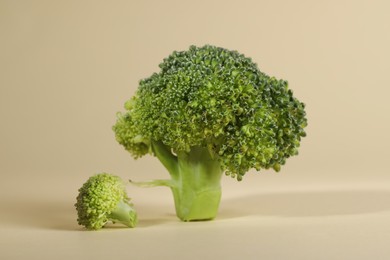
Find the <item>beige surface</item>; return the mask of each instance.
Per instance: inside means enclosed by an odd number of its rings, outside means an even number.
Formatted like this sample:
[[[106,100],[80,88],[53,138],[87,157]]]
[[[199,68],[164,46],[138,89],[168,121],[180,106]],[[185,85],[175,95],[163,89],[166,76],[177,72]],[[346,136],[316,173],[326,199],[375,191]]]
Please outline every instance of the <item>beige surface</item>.
[[[388,167],[390,118],[389,114],[390,22],[388,1],[171,1],[0,1],[0,175],[0,259],[104,259],[108,257],[119,259],[200,259],[386,259],[390,257],[388,242],[390,238],[390,180]],[[218,219],[210,222],[181,223],[175,218],[170,191],[163,188],[150,189],[128,188],[140,214],[140,226],[135,229],[112,228],[96,232],[85,232],[77,226],[73,206],[78,187],[93,173],[107,171],[128,179],[146,180],[168,176],[156,159],[148,157],[135,162],[115,141],[111,128],[115,121],[115,114],[135,91],[138,80],[158,70],[157,64],[174,50],[184,50],[191,44],[202,45],[207,43],[237,50],[253,58],[264,72],[288,80],[296,96],[307,104],[309,126],[298,157],[292,158],[280,173],[249,174],[241,184],[225,177],[223,199]]]

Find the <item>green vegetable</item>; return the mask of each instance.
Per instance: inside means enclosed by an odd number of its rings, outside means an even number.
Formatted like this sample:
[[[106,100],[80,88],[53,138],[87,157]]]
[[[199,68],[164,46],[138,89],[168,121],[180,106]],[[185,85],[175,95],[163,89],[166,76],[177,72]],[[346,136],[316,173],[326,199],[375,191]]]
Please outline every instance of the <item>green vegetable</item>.
[[[127,195],[123,181],[119,177],[106,173],[102,173],[91,177],[83,185],[79,190],[79,194],[75,205],[78,215],[78,223],[91,230],[97,230],[102,228],[108,221],[119,222],[129,227],[135,227],[137,223],[137,215]]]
[[[160,64],[161,71],[141,80],[136,94],[125,103],[126,112],[117,114],[117,121],[113,128],[117,140],[135,159],[149,153],[157,157],[170,173],[170,179],[135,184],[142,186],[168,186],[172,190],[178,217],[184,221],[213,219],[217,213],[221,195],[220,179],[223,172],[240,180],[248,170],[253,168],[257,170],[273,168],[277,172],[289,157],[297,154],[301,139],[306,135],[304,129],[307,123],[303,104],[295,98],[286,81],[276,79],[261,72],[252,60],[237,52],[207,45],[202,47],[191,46],[188,51],[174,52]]]

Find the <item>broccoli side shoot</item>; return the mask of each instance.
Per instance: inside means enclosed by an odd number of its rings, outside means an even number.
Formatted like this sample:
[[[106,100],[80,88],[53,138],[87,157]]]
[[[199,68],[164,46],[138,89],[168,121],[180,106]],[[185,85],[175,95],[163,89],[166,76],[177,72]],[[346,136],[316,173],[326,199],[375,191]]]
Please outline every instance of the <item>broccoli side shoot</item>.
[[[106,173],[102,173],[91,177],[87,180],[79,190],[79,194],[75,205],[78,215],[77,223],[91,230],[97,230],[102,228],[109,221],[122,223],[128,227],[135,227],[137,223],[137,215],[127,195],[123,181],[119,177]]]
[[[173,192],[179,217],[184,220],[203,219],[212,218],[216,210],[211,214],[186,217],[192,210],[204,212],[205,201],[214,201],[206,208],[213,208],[219,203],[220,189],[219,184],[221,172],[241,180],[250,169],[262,170],[272,168],[278,172],[285,163],[287,158],[297,154],[301,139],[306,135],[304,129],[307,123],[304,104],[295,98],[287,82],[267,75],[259,70],[257,65],[252,60],[237,52],[213,46],[208,45],[201,47],[191,46],[188,51],[174,52],[160,64],[161,71],[141,80],[135,96],[125,103],[126,112],[118,114],[114,129],[117,141],[137,159],[148,153],[157,157],[170,173],[172,179],[165,181],[159,181],[154,184],[170,186]],[[201,205],[194,205],[187,200],[195,200],[202,196]],[[181,204],[188,204],[182,209]]]

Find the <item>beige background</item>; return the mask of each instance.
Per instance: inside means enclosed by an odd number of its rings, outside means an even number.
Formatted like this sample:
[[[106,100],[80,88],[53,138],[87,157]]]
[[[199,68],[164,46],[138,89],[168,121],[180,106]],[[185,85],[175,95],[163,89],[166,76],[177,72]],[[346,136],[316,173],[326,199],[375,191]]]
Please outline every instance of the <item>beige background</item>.
[[[390,83],[390,3],[384,0],[348,1],[343,0],[321,1],[248,1],[172,1],[0,1],[0,176],[0,259],[81,259],[114,257],[121,259],[198,259],[242,259],[384,259],[390,257],[388,242],[390,238],[390,179],[388,165],[390,137],[389,107]],[[111,127],[115,121],[115,114],[135,91],[139,80],[158,70],[158,64],[174,50],[184,50],[191,45],[211,44],[240,51],[257,62],[261,70],[278,78],[287,79],[296,96],[306,103],[309,125],[298,156],[289,160],[280,173],[266,172],[259,174],[250,171],[242,183],[224,177],[224,193],[219,217],[213,222],[182,223],[175,219],[170,191],[163,188],[150,189],[128,188],[140,214],[140,226],[136,229],[111,228],[96,232],[85,232],[77,226],[74,205],[77,190],[90,175],[103,171],[114,173],[126,179],[146,180],[167,177],[166,172],[154,157],[146,157],[136,162],[116,143]]]

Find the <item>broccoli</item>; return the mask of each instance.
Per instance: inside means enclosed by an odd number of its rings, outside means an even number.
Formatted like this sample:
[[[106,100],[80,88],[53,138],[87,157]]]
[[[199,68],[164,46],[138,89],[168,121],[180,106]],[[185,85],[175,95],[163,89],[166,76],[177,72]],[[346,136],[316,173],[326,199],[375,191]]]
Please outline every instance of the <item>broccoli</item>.
[[[119,177],[105,173],[100,173],[89,178],[79,190],[79,194],[75,205],[78,215],[78,223],[91,230],[97,230],[102,228],[108,221],[119,222],[129,227],[135,227],[137,223],[137,213],[129,202],[130,200],[127,195],[123,181]]]
[[[220,180],[223,172],[240,181],[250,169],[273,169],[278,172],[289,156],[297,155],[301,139],[306,135],[304,129],[307,125],[305,105],[295,98],[286,81],[271,77],[260,71],[252,60],[237,52],[214,46],[207,45],[202,47],[191,46],[187,51],[174,52],[159,65],[161,71],[141,80],[136,94],[125,103],[126,112],[117,114],[117,120],[113,128],[117,140],[136,159],[147,154],[155,155],[170,173],[170,179],[136,183],[141,186],[169,186],[173,193],[177,216],[184,221],[213,219],[217,215],[221,194]]]

